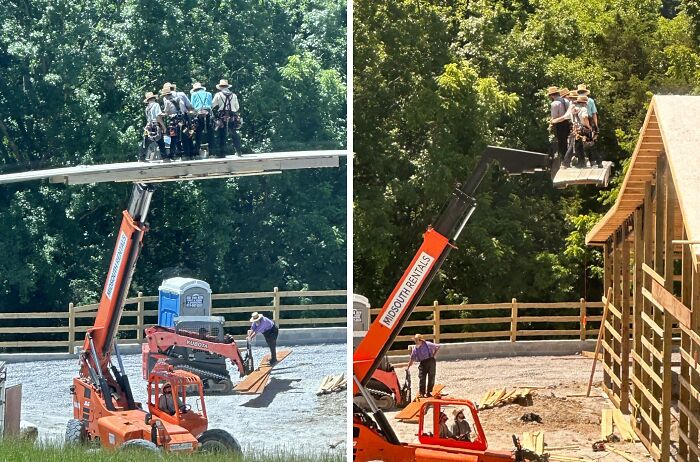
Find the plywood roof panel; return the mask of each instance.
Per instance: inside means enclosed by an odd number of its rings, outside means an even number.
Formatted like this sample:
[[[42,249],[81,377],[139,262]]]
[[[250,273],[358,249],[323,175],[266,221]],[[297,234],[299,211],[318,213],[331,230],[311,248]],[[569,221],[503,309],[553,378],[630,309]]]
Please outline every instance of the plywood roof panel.
[[[643,189],[639,186],[654,179],[656,160],[663,151],[666,155],[673,183],[678,197],[679,215],[683,221],[675,220],[678,234],[681,226],[685,228],[688,240],[700,242],[700,96],[668,95],[657,95],[652,98],[638,142],[615,204],[587,235],[585,240],[589,244],[600,244],[605,242],[643,201]],[[700,244],[693,246],[695,256],[700,256]]]

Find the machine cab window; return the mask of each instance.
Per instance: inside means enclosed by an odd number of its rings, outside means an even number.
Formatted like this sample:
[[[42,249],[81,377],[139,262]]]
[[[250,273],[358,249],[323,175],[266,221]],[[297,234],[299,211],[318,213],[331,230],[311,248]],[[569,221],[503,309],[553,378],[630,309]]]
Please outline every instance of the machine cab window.
[[[466,449],[486,449],[486,443],[476,411],[472,403],[466,401],[462,402],[442,402],[436,401],[427,403],[422,407],[421,418],[419,424],[419,439],[421,443],[455,447],[462,447]]]

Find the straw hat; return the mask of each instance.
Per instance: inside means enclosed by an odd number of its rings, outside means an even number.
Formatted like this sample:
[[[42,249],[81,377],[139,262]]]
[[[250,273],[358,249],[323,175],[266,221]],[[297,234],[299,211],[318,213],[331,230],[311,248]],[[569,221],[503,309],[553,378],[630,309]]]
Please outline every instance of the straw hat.
[[[579,84],[577,87],[577,92],[579,95],[584,94],[582,95],[586,95],[590,94],[590,92],[585,84]]]
[[[166,83],[161,90],[160,93],[162,96],[166,96],[171,94],[172,93],[172,89],[170,84],[168,83]]]
[[[588,97],[585,95],[579,95],[576,100],[576,103],[587,103],[588,101]]]
[[[250,320],[251,323],[259,321],[263,317],[262,314],[258,313],[259,312],[254,312],[251,317]]]
[[[574,101],[578,98],[578,94],[574,91],[570,91],[567,97],[569,99]]]
[[[231,87],[226,79],[221,79],[219,83],[219,84],[216,85],[216,88],[222,90],[220,89]]]
[[[563,97],[567,97],[570,93],[569,89],[565,87],[560,89],[559,90],[559,95]]]
[[[462,408],[457,408],[452,411],[452,415],[455,417],[460,413],[464,413],[464,409]]]
[[[145,95],[144,102],[147,102],[151,100],[152,99],[156,99],[157,97],[157,95],[152,92],[147,92]]]
[[[547,95],[549,96],[555,94],[559,94],[559,90],[558,87],[554,86],[552,86],[547,89]]]
[[[191,92],[194,92],[198,90],[206,90],[206,88],[202,86],[200,82],[195,82],[192,87]]]
[[[414,339],[415,340],[424,341],[424,338],[422,334],[415,334]]]

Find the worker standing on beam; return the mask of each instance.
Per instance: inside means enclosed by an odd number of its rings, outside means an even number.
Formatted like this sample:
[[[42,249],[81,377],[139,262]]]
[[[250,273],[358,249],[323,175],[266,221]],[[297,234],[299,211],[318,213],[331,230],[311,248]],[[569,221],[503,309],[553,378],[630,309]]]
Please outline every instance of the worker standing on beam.
[[[210,150],[213,143],[212,122],[211,118],[212,106],[212,94],[205,89],[199,82],[195,82],[191,90],[191,102],[195,112],[197,121],[194,142],[194,151],[195,155],[200,154],[202,135],[204,133]]]
[[[591,126],[593,132],[596,137],[599,131],[598,114],[597,107],[594,100],[590,95],[590,91],[585,84],[579,84],[577,87],[577,95],[584,96],[588,97],[586,109],[590,120]]]
[[[419,397],[425,397],[431,395],[435,381],[436,367],[436,363],[435,356],[441,347],[434,343],[425,340],[421,334],[416,334],[414,338],[415,345],[411,352],[407,369],[409,369],[414,362],[419,362]]]
[[[547,93],[551,102],[550,107],[551,118],[550,119],[550,123],[554,130],[554,134],[557,141],[557,153],[559,158],[561,159],[566,155],[569,135],[571,131],[571,122],[567,119],[560,119],[567,113],[567,105],[561,97],[558,87],[553,86],[548,88]]]
[[[229,134],[231,137],[236,155],[241,155],[241,141],[238,132],[242,124],[242,122],[239,112],[239,104],[237,96],[230,89],[230,85],[227,80],[221,79],[216,88],[220,90],[213,98],[212,107],[216,116],[215,129],[218,133],[218,140],[217,153],[218,157],[224,157],[226,154],[226,144]]]
[[[191,115],[194,115],[194,108],[186,94],[183,92],[177,91],[177,87],[175,83],[166,82],[164,85],[169,86],[174,96],[179,102],[184,115],[180,142],[181,142],[183,152],[185,157],[192,159],[195,155],[194,146],[194,138],[196,131],[197,122],[192,119]]]
[[[147,92],[143,101],[147,106],[145,110],[146,122],[143,139],[139,155],[139,161],[145,161],[148,150],[151,144],[155,142],[159,149],[161,158],[167,157],[163,135],[165,132],[165,125],[162,117],[163,113],[157,99],[157,95],[152,92]]]
[[[276,350],[276,343],[279,331],[278,326],[270,319],[255,311],[250,318],[251,328],[248,332],[247,339],[250,342],[258,333],[263,335],[270,350],[271,355],[270,360],[270,365],[277,363]]]
[[[188,118],[186,110],[181,100],[173,92],[169,83],[165,83],[161,91],[164,103],[164,111],[168,118],[168,133],[170,137],[170,144],[169,159],[174,160],[177,155],[181,156],[190,155],[188,148],[188,144],[183,142],[184,133],[188,125]]]

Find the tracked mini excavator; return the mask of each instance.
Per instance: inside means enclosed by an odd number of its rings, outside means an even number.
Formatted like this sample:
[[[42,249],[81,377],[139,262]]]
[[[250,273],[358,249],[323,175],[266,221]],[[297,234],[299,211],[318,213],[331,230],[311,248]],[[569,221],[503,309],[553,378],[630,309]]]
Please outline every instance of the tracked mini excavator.
[[[381,460],[386,462],[427,461],[454,461],[491,462],[540,460],[540,456],[522,448],[517,438],[513,436],[515,449],[511,451],[490,450],[474,404],[469,400],[430,398],[423,401],[419,413],[419,426],[418,443],[401,443],[383,412],[373,400],[367,386],[391,345],[442,265],[476,208],[475,193],[492,163],[498,163],[508,174],[519,175],[549,168],[548,156],[539,153],[489,146],[484,151],[473,172],[465,183],[457,185],[450,199],[435,223],[425,232],[422,244],[354,353],[353,360],[354,395],[361,395],[371,408],[368,412],[355,404],[353,408],[353,456],[355,461]],[[427,430],[439,428],[439,418],[444,409],[459,407],[470,413],[475,436],[469,441],[441,437],[437,432]]]
[[[71,387],[74,417],[67,424],[66,443],[98,442],[105,448],[115,448],[136,446],[153,449],[160,448],[169,451],[221,450],[240,451],[238,443],[227,431],[216,429],[209,429],[202,384],[198,376],[189,372],[173,370],[172,366],[162,365],[155,367],[148,379],[148,411],[134,400],[130,384],[115,340],[125,301],[145,234],[149,226],[145,222],[154,188],[146,184],[135,183],[128,208],[124,211],[108,273],[93,327],[87,330],[80,360],[80,370]],[[172,414],[160,408],[162,391],[167,383],[172,388]],[[112,347],[114,350],[117,366],[112,363]]]

